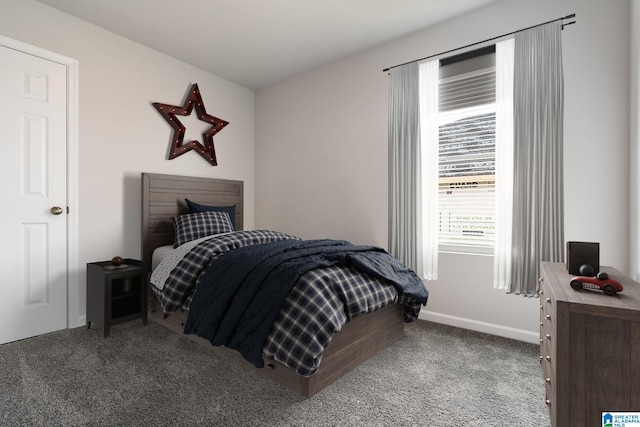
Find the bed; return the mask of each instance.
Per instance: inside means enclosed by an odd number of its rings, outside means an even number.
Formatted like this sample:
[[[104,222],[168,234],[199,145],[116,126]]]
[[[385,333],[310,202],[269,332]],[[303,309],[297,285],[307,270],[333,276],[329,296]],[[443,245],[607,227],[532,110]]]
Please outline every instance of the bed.
[[[244,350],[232,349],[222,345],[210,345],[215,341],[190,334],[185,336],[224,356],[232,359],[246,367],[306,397],[312,396],[376,353],[393,343],[403,335],[408,306],[400,304],[388,304],[374,312],[354,316],[334,334],[322,352],[321,361],[310,375],[283,363],[267,351],[260,356],[260,364],[248,362]],[[172,218],[185,218],[190,211],[186,199],[207,206],[234,207],[234,212],[229,212],[233,217],[235,232],[228,235],[253,235],[260,231],[251,230],[243,231],[243,181],[144,173],[141,177],[142,187],[142,258],[152,278],[151,268],[158,264],[154,259],[154,250],[172,245],[176,240]],[[167,314],[162,292],[150,284],[152,297],[149,304],[150,318],[181,334],[192,321],[187,310],[179,309]],[[294,244],[284,236],[279,243]],[[205,294],[204,287],[196,295]],[[227,238],[224,233],[220,240]]]

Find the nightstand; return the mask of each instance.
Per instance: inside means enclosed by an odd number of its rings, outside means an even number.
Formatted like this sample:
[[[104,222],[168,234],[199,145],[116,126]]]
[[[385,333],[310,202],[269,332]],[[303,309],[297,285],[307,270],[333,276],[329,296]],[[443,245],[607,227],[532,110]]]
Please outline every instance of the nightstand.
[[[87,298],[86,309],[87,329],[93,324],[103,327],[105,337],[107,337],[113,324],[141,318],[143,325],[147,325],[147,271],[143,262],[131,259],[123,259],[124,268],[113,266],[111,261],[87,263]]]

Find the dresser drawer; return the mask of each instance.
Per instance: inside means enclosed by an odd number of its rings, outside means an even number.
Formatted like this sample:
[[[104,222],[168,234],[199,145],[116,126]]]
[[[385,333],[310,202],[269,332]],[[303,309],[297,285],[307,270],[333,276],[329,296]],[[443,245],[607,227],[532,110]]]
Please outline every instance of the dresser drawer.
[[[543,376],[545,383],[545,403],[549,407],[551,423],[555,424],[557,409],[557,368],[556,364],[557,344],[557,307],[556,298],[549,284],[550,280],[542,269],[540,277],[540,360]]]

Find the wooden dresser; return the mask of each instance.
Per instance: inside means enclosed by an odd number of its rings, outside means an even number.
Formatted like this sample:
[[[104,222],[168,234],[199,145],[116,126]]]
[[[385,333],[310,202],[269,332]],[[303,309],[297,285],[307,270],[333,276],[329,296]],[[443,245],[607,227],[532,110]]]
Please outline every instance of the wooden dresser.
[[[600,269],[623,285],[624,291],[613,296],[607,296],[602,291],[584,289],[577,291],[570,287],[571,278],[564,263],[542,263],[540,282],[540,359],[546,384],[546,400],[549,407],[551,422],[553,427],[602,426],[602,411],[640,411],[640,285],[613,268],[604,266]]]

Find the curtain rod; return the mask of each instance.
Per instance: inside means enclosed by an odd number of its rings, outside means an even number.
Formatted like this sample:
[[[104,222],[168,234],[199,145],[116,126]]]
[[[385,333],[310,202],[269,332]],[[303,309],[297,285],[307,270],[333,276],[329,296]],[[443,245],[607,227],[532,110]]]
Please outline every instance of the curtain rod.
[[[392,69],[395,68],[412,63],[421,61],[442,55],[450,53],[470,47],[512,35],[518,32],[527,30],[551,23],[552,22],[570,19],[577,17],[575,13],[563,17],[552,20],[508,33],[504,34],[484,40],[446,51],[440,53],[417,59],[400,64],[389,67],[384,69],[383,72],[387,72]],[[568,25],[574,24],[577,22],[575,20],[570,22],[562,24],[562,29]]]

